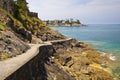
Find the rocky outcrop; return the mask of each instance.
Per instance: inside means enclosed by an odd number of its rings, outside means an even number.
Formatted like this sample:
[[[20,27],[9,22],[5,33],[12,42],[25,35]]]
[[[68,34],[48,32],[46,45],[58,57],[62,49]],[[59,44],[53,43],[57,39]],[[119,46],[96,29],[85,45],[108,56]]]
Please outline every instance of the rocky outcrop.
[[[91,49],[88,45],[81,42],[76,41],[75,39],[71,39],[71,40],[61,42],[57,42],[53,43],[53,45],[57,53],[55,55],[54,53],[54,58],[51,60],[53,64],[54,64],[64,71],[69,73],[71,76],[75,78],[75,80],[113,80],[112,75],[107,72],[105,68],[100,65],[104,62],[105,59],[107,62],[107,67],[110,63],[111,65],[111,61],[108,57],[104,56],[104,57],[99,55],[101,54],[99,53],[93,49]]]
[[[11,17],[9,17],[6,15],[0,10],[0,22],[3,23],[3,24],[8,26],[12,26],[13,23],[12,22],[10,18]]]
[[[3,13],[2,11],[0,11],[0,17],[1,19],[0,19],[0,22],[4,24],[5,27],[10,29],[13,30],[14,32],[18,34],[18,37],[19,37],[24,40],[24,39],[27,39],[28,41],[31,42],[32,39],[32,33],[29,30],[26,30],[25,28],[19,25],[15,25],[15,23],[13,19],[9,17],[8,15]],[[21,36],[21,37],[20,37]],[[22,38],[23,37],[23,38]]]
[[[45,41],[49,41],[56,40],[63,39],[67,38],[58,32],[53,30],[45,30],[47,31],[42,31],[37,34],[36,36],[42,40]]]
[[[15,34],[9,31],[0,31],[0,60],[3,60],[8,58],[13,57],[17,55],[19,55],[27,51],[30,47],[27,45],[17,37],[14,35]]]
[[[14,15],[14,4],[13,0],[0,0],[0,8],[2,8],[9,12],[10,14]]]

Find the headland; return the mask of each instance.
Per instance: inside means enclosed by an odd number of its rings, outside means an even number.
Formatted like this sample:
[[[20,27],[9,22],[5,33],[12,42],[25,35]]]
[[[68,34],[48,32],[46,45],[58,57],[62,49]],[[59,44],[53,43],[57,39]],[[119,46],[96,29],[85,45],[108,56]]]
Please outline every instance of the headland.
[[[77,26],[75,27],[82,27],[87,25],[81,23],[80,20],[76,19],[75,20],[73,19],[67,19],[65,20],[50,20],[44,21],[47,26],[63,26],[70,27],[75,26],[73,27]]]

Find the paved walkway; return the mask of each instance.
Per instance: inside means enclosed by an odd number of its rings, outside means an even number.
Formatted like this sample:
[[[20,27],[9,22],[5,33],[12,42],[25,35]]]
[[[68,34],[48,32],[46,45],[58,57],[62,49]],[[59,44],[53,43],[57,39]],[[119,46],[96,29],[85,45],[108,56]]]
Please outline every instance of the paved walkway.
[[[0,80],[3,80],[7,77],[13,73],[25,64],[33,58],[39,53],[39,47],[45,45],[51,45],[52,42],[58,42],[70,40],[72,38],[67,38],[69,39],[64,39],[60,40],[48,41],[44,43],[46,44],[29,44],[31,47],[27,52],[17,56],[18,57],[14,57],[3,61],[0,61]]]

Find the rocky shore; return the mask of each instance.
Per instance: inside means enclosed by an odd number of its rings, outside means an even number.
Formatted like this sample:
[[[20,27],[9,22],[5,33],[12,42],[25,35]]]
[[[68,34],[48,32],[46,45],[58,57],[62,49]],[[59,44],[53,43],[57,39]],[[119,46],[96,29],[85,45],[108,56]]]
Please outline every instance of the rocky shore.
[[[6,78],[6,80],[113,80],[113,77],[110,71],[109,72],[110,66],[113,62],[107,55],[103,56],[98,52],[90,47],[91,46],[83,42],[78,42],[77,40],[73,39],[67,40],[67,37],[66,37],[58,32],[51,29],[45,25],[43,21],[42,21],[38,18],[37,13],[31,12],[28,9],[26,0],[19,0],[15,1],[11,0],[1,0],[0,3],[0,60],[3,61],[9,58],[18,57],[16,56],[24,54],[27,50],[31,48],[28,44],[30,43],[33,44],[43,44],[51,41],[51,45],[47,46],[43,46],[39,48],[39,55],[32,59],[25,65],[19,69],[17,71]],[[105,63],[104,64],[104,65],[101,64]]]
[[[113,80],[111,73],[108,72],[110,65],[112,62],[109,58],[108,56],[101,56],[101,54],[93,49],[87,44],[80,42],[79,42],[74,39],[70,41],[70,43],[67,42],[63,44],[61,43],[54,43],[53,46],[57,52],[54,57],[55,58],[52,58],[51,62],[55,65],[59,66],[60,69],[64,70],[64,71],[69,73],[71,76],[75,78],[75,80]],[[103,66],[101,65],[105,60],[107,63],[107,64]],[[69,43],[69,47],[68,45]]]

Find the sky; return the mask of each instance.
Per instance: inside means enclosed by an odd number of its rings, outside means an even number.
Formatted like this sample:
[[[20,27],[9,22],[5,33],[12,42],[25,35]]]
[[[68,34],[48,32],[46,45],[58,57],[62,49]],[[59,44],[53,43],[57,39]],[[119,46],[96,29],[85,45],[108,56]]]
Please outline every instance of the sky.
[[[79,19],[82,23],[89,24],[120,24],[120,0],[27,0],[29,9],[34,12],[38,12],[39,16],[40,19],[45,20],[64,19],[72,18],[75,19]]]

